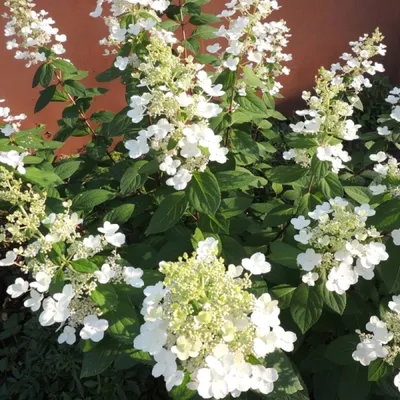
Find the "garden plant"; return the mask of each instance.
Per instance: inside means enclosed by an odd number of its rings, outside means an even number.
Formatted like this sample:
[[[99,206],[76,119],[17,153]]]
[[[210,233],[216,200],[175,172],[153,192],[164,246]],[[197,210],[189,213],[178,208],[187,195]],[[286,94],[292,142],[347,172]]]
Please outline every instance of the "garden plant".
[[[83,398],[205,398],[354,400],[400,398],[400,163],[400,89],[389,85],[382,77],[386,47],[379,29],[354,39],[335,65],[318,70],[313,92],[303,92],[304,106],[290,122],[275,108],[275,98],[281,98],[279,76],[290,74],[291,55],[285,51],[291,35],[285,21],[274,21],[275,0],[231,0],[217,16],[201,11],[207,0],[96,0],[90,16],[107,25],[109,34],[99,41],[111,67],[95,77],[99,84],[117,79],[125,88],[126,107],[118,112],[92,110],[93,99],[108,91],[101,87],[85,87],[86,72],[73,63],[62,44],[68,40],[48,13],[28,0],[6,0],[5,31],[7,49],[34,71],[32,87],[41,87],[35,113],[56,101],[65,105],[53,140],[44,139],[45,126],[23,129],[25,114],[15,115],[5,102],[0,109],[0,266],[12,275],[5,302],[30,309],[35,316],[27,321],[12,357],[6,346],[0,352],[0,369],[13,373],[7,384],[15,398],[23,399],[27,377],[6,366],[29,350],[25,344],[38,328],[54,344],[38,347],[50,369],[71,375],[70,384],[54,386],[51,395],[33,398],[68,398],[69,389]],[[79,154],[54,156],[69,138],[85,136],[90,140]],[[21,331],[19,312],[3,324],[2,341]],[[81,380],[92,393],[85,395]],[[64,361],[73,353],[77,361]]]

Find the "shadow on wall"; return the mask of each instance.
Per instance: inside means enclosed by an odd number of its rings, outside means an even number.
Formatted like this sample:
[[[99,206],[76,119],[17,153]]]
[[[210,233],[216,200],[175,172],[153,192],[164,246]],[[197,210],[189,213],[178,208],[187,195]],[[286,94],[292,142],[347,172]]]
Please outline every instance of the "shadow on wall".
[[[281,9],[272,15],[274,19],[285,19],[291,30],[292,36],[288,49],[293,55],[293,60],[289,66],[292,71],[290,75],[282,79],[284,99],[279,102],[280,109],[288,116],[295,108],[302,108],[301,91],[312,89],[317,71],[320,66],[329,67],[344,52],[349,50],[349,41],[358,39],[360,35],[371,32],[378,26],[386,37],[384,43],[389,46],[387,56],[382,61],[393,83],[400,83],[400,0],[372,0],[280,0]],[[89,76],[85,81],[86,86],[99,86],[93,77],[109,67],[113,59],[103,56],[103,49],[97,42],[108,33],[102,20],[89,18],[89,13],[95,8],[96,0],[69,0],[68,4],[52,0],[39,0],[38,6],[48,11],[55,20],[60,32],[67,34],[68,40],[65,46],[67,50],[65,57],[70,59],[78,69],[89,71]],[[35,68],[26,69],[22,61],[14,60],[12,52],[5,49],[5,37],[0,35],[1,79],[0,97],[5,99],[14,114],[23,113],[29,115],[25,127],[31,127],[40,123],[45,123],[50,134],[57,132],[57,119],[61,118],[62,104],[52,103],[37,114],[33,114],[33,108],[38,96],[38,89],[31,89],[31,83]],[[92,111],[104,109],[118,111],[125,106],[123,86],[117,81],[100,85],[109,89],[108,93],[95,99]],[[225,0],[212,0],[203,7],[205,12],[216,14],[224,7]],[[87,138],[74,138],[63,148],[64,152],[74,152],[86,143]],[[0,5],[0,15],[6,11],[3,5]],[[5,21],[1,20],[1,33]]]

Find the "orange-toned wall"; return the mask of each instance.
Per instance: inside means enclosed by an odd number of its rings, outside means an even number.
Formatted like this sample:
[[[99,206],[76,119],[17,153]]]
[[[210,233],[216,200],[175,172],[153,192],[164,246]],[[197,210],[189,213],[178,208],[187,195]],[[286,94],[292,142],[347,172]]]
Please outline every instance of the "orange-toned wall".
[[[383,61],[389,75],[394,83],[400,83],[400,0],[280,0],[281,10],[274,13],[274,19],[285,19],[292,32],[289,50],[293,55],[293,60],[290,64],[293,73],[281,80],[284,86],[283,94],[285,98],[279,105],[284,112],[289,113],[296,107],[301,106],[301,91],[312,87],[315,74],[320,65],[328,66],[337,60],[341,53],[348,50],[348,42],[356,39],[364,33],[369,33],[379,26],[386,37],[385,42],[388,46],[388,53]],[[98,44],[98,40],[107,34],[102,19],[93,19],[87,14],[95,8],[96,0],[36,0],[37,7],[46,9],[56,21],[56,26],[68,36],[66,57],[70,59],[79,69],[88,70],[90,75],[85,81],[85,85],[96,85],[94,78],[96,74],[108,68],[112,59],[102,56],[103,49]],[[60,118],[62,106],[58,104],[51,104],[44,110],[37,114],[33,114],[33,109],[39,90],[31,88],[31,84],[34,68],[26,69],[22,60],[14,60],[12,51],[5,50],[5,39],[0,33],[0,98],[4,98],[14,114],[23,112],[28,115],[27,128],[39,123],[46,123],[48,132],[53,133],[57,130],[56,120]],[[118,112],[124,105],[123,87],[115,81],[109,84],[101,84],[110,89],[109,93],[96,99],[92,110],[107,109]],[[206,12],[217,13],[222,9],[226,1],[212,0],[205,7]],[[75,138],[68,145],[68,151],[73,151],[85,142],[85,138]],[[6,11],[4,6],[0,4],[0,14]],[[5,21],[0,21],[2,32]]]

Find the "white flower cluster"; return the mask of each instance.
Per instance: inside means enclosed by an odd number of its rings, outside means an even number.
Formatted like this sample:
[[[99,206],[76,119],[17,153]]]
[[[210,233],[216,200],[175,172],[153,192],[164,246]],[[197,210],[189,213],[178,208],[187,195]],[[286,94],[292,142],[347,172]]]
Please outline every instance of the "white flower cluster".
[[[159,20],[157,13],[161,13],[165,11],[170,4],[170,0],[97,0],[96,9],[90,13],[91,17],[96,18],[101,17],[104,11],[103,8],[106,4],[109,8],[110,15],[104,16],[103,19],[108,28],[109,32],[108,37],[104,38],[99,41],[100,45],[113,48],[112,50],[106,49],[104,55],[117,54],[116,48],[123,44],[132,36],[136,36],[143,32],[151,30],[156,25]],[[132,56],[130,57],[118,57],[114,66],[124,71],[129,64],[134,63],[137,57]],[[131,22],[125,27],[121,27],[121,18],[129,14],[134,16]],[[174,41],[174,34],[160,29],[160,33]]]
[[[378,30],[370,37],[366,34],[350,44],[353,54],[345,53],[340,58],[345,61],[344,65],[337,63],[332,65],[330,70],[320,69],[315,90],[316,95],[312,96],[310,92],[303,92],[303,98],[307,103],[308,109],[295,112],[305,120],[290,125],[294,135],[310,135],[316,138],[317,150],[317,157],[322,161],[329,161],[332,165],[332,171],[336,173],[345,167],[345,163],[350,161],[351,157],[343,148],[342,141],[352,141],[358,138],[358,131],[362,125],[355,124],[351,117],[357,104],[360,100],[358,96],[361,91],[372,86],[370,81],[365,75],[374,75],[378,72],[384,72],[383,65],[370,60],[377,55],[385,55],[387,47],[380,42],[384,39]],[[304,166],[310,165],[313,149],[291,149],[283,155],[285,159],[293,159],[297,163]]]
[[[10,107],[0,107],[0,117],[2,120],[2,125],[0,128],[0,132],[4,134],[7,138],[14,133],[18,132],[21,125],[21,121],[25,120],[28,117],[24,114],[20,114],[14,116],[10,114]],[[0,103],[6,102],[5,100],[1,98]]]
[[[399,129],[400,127],[398,124],[400,121],[400,88],[395,87],[390,91],[389,95],[386,99],[387,103],[391,104],[392,108],[389,118],[384,118],[380,121],[385,122],[391,121],[395,123],[395,128]],[[384,125],[378,127],[377,130],[378,134],[382,136],[390,136],[393,132],[388,126],[384,124]]]
[[[360,362],[363,366],[367,366],[376,359],[381,358],[391,366],[400,352],[400,296],[393,296],[391,301],[389,301],[388,306],[391,311],[385,313],[384,317],[384,321],[380,320],[377,316],[372,316],[366,326],[368,333],[363,333],[357,330],[361,341],[357,346],[356,350],[352,354],[353,360]],[[400,371],[394,378],[394,385],[400,390]]]
[[[290,221],[298,232],[293,238],[301,244],[310,246],[304,253],[300,253],[297,257],[297,263],[307,274],[303,276],[303,281],[310,285],[314,285],[316,280],[321,276],[327,279],[326,286],[328,290],[342,295],[353,285],[357,283],[360,276],[367,280],[374,278],[374,269],[381,261],[385,261],[389,257],[384,244],[377,240],[382,235],[374,228],[367,228],[366,221],[368,217],[375,215],[375,211],[366,203],[351,210],[348,202],[341,198],[337,197],[317,206],[315,210],[309,213],[310,220],[301,216]],[[316,221],[312,225],[312,220]]]
[[[142,287],[144,284],[141,278],[143,271],[138,268],[129,267],[120,265],[120,259],[115,250],[104,261],[100,270],[78,270],[81,262],[85,265],[85,261],[104,250],[107,244],[118,247],[125,243],[125,236],[118,231],[119,225],[105,222],[103,227],[97,229],[104,235],[91,235],[80,240],[80,235],[77,231],[77,227],[84,221],[75,213],[69,214],[69,204],[65,204],[67,208],[64,213],[56,214],[51,214],[42,221],[42,225],[48,229],[48,233],[42,236],[37,229],[37,239],[27,245],[25,249],[21,247],[8,252],[3,260],[0,260],[0,265],[18,265],[23,272],[32,274],[34,280],[30,282],[18,277],[15,282],[7,288],[7,293],[14,298],[18,297],[30,291],[30,297],[25,300],[24,305],[35,311],[43,308],[38,320],[42,326],[49,326],[59,322],[64,329],[58,340],[61,343],[73,344],[76,340],[75,331],[78,326],[83,325],[80,334],[82,339],[90,339],[96,342],[100,341],[104,336],[104,332],[108,327],[108,321],[98,318],[102,313],[90,297],[91,293],[101,284],[123,282],[134,287]],[[61,270],[66,283],[60,293],[49,294],[49,290],[53,280]],[[50,257],[50,253],[59,242],[70,245],[56,262]]]
[[[263,0],[259,1],[249,0],[232,0],[224,6],[227,7],[218,16],[228,20],[229,26],[221,25],[215,36],[228,40],[228,44],[225,49],[219,44],[208,45],[207,52],[220,55],[224,59],[223,66],[233,71],[237,70],[246,57],[246,64],[263,83],[262,90],[273,95],[278,94],[283,85],[276,81],[277,77],[283,74],[288,75],[291,71],[286,67],[282,67],[281,63],[287,62],[292,59],[291,54],[286,54],[283,50],[288,45],[289,29],[283,20],[279,21],[265,22],[266,18],[275,10],[279,9],[278,2],[274,0]],[[237,88],[239,95],[246,96],[246,85],[244,81],[240,81]]]
[[[154,357],[156,363],[152,372],[155,377],[163,376],[168,390],[182,383],[185,373],[189,373],[191,378],[187,386],[204,398],[222,399],[230,394],[235,397],[251,389],[267,394],[273,391],[278,375],[275,369],[249,363],[248,357],[264,357],[278,349],[293,351],[296,334],[287,332],[280,326],[278,302],[274,300],[266,293],[257,298],[246,290],[251,288],[250,274],[242,272],[247,270],[254,274],[268,273],[271,267],[263,254],[257,253],[242,261],[240,266],[229,265],[227,270],[222,260],[217,257],[218,243],[215,239],[209,238],[198,244],[197,252],[190,257],[186,254],[175,263],[160,262],[160,270],[165,276],[164,281],[145,288],[144,292],[145,296],[141,312],[145,321],[140,330],[140,334],[134,340],[134,348],[148,352]]]
[[[60,55],[66,53],[63,44],[67,39],[66,35],[59,33],[59,29],[53,26],[55,22],[51,17],[47,17],[48,12],[44,10],[37,12],[33,10],[35,4],[30,0],[8,0],[3,4],[9,9],[9,13],[4,13],[3,17],[9,21],[5,24],[4,32],[6,37],[15,37],[11,40],[7,41],[6,46],[9,51],[17,48],[15,58],[26,60],[26,67],[29,67],[40,62],[44,62],[48,59],[42,48],[49,47],[53,53]]]
[[[209,161],[215,161],[219,163],[225,163],[228,149],[221,146],[222,137],[215,134],[209,126],[208,120],[218,115],[222,110],[219,105],[210,101],[212,97],[219,97],[224,94],[221,84],[213,85],[212,80],[203,69],[204,65],[193,62],[193,56],[186,57],[186,63],[182,63],[181,58],[173,54],[172,49],[157,37],[153,35],[147,48],[148,53],[138,68],[138,76],[140,80],[140,86],[146,87],[147,91],[140,96],[136,95],[132,96],[128,115],[134,123],[140,123],[145,117],[152,121],[159,120],[152,123],[145,129],[140,130],[136,139],[126,141],[125,146],[128,150],[130,158],[138,158],[152,150],[156,152],[160,161],[160,169],[171,177],[165,182],[177,190],[183,190],[191,179],[194,172],[205,170]]]
[[[400,164],[395,157],[382,151],[377,152],[379,153],[369,155],[369,159],[377,163],[373,166],[373,170],[378,174],[377,176],[370,185],[369,188],[374,195],[378,195],[386,192],[390,193],[394,197],[400,196]]]
[[[75,331],[78,326],[83,325],[79,335],[84,339],[101,340],[108,325],[108,321],[98,318],[102,312],[90,296],[97,287],[107,283],[124,283],[136,288],[144,286],[141,277],[143,273],[141,269],[122,265],[121,257],[117,253],[116,249],[125,243],[125,235],[119,231],[119,226],[106,221],[98,230],[101,234],[81,238],[79,226],[84,222],[76,213],[70,213],[71,201],[64,202],[64,213],[45,215],[46,193],[35,193],[30,185],[24,191],[22,182],[14,178],[12,173],[0,166],[0,198],[16,206],[17,210],[6,216],[7,223],[0,227],[0,242],[10,247],[10,244],[25,244],[6,252],[5,257],[0,260],[0,266],[16,265],[26,274],[30,274],[34,279],[29,282],[20,277],[7,288],[7,293],[13,298],[19,297],[30,291],[30,296],[24,302],[25,306],[37,311],[42,307],[43,309],[39,317],[40,324],[46,327],[59,322],[64,329],[58,342],[71,344],[75,342]],[[100,269],[90,258],[106,250],[109,245],[114,246],[110,256],[102,256],[102,265]],[[54,285],[63,284],[62,291],[55,293]]]

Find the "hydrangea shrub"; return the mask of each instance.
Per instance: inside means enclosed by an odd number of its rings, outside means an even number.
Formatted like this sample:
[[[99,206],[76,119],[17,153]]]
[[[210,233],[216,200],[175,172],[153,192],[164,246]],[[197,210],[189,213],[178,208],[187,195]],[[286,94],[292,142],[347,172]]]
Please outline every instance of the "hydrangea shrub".
[[[377,117],[363,106],[364,95],[374,90],[386,49],[379,29],[352,42],[337,64],[319,70],[313,92],[302,93],[307,106],[281,130],[285,117],[275,108],[275,99],[281,97],[279,77],[290,73],[286,48],[291,34],[285,22],[271,20],[279,6],[276,0],[231,0],[217,16],[201,11],[205,0],[170,2],[166,0],[97,0],[89,17],[103,19],[109,34],[99,42],[110,61],[110,68],[96,76],[98,82],[117,80],[125,87],[126,107],[116,113],[106,110],[92,111],[93,99],[108,91],[102,87],[88,88],[81,82],[88,74],[74,65],[63,45],[68,40],[45,10],[40,10],[29,0],[6,0],[5,27],[6,47],[29,68],[35,68],[32,87],[41,87],[35,113],[54,101],[66,104],[52,141],[43,139],[44,125],[23,130],[24,114],[14,115],[6,105],[0,108],[0,198],[2,206],[0,267],[17,268],[21,275],[6,290],[11,299],[21,298],[24,306],[39,314],[39,324],[57,330],[60,345],[79,345],[84,353],[81,377],[96,376],[115,362],[120,366],[139,362],[151,367],[153,377],[163,379],[171,399],[205,398],[346,399],[397,398],[400,388],[400,200],[400,168],[397,160],[400,147],[400,88],[387,88]],[[88,143],[80,154],[56,157],[55,153],[70,137],[88,136]]]

